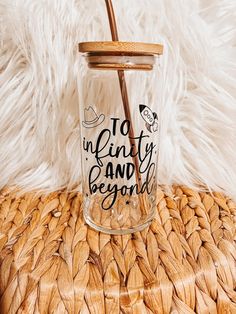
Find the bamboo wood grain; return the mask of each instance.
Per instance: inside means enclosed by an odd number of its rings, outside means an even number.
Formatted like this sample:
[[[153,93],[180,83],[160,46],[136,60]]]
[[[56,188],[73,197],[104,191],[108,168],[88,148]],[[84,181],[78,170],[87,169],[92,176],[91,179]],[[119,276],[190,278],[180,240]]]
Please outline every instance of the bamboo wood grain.
[[[155,55],[155,54],[159,55],[163,54],[163,45],[159,44],[150,43],[136,42],[126,42],[118,41],[118,36],[113,36],[114,40],[115,41],[103,41],[85,42],[79,43],[79,51],[82,52],[95,53],[99,52],[103,52],[108,53],[106,52],[123,53],[137,54],[146,55]],[[110,16],[109,21],[113,23],[115,18],[111,17]],[[117,29],[116,31],[115,35],[117,33]]]

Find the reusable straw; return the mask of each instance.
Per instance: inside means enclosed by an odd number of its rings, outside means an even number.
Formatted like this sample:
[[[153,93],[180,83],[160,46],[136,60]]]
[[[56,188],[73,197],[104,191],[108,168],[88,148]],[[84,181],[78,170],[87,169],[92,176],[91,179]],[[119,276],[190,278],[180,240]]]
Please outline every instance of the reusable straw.
[[[135,168],[136,182],[140,191],[142,184],[142,180],[140,175],[139,174],[139,163],[137,153],[137,148],[134,137],[134,132],[131,117],[129,102],[127,87],[125,77],[124,70],[118,70],[118,75],[121,94],[123,105],[124,110],[126,119],[130,121],[129,139],[131,147],[133,146],[135,154],[134,155],[133,160]],[[110,28],[111,33],[112,41],[119,41],[118,33],[117,28],[115,16],[113,8],[112,1],[110,0],[105,0]],[[141,211],[144,212],[145,210],[144,202],[143,201],[142,194],[139,194],[139,198],[141,205]]]

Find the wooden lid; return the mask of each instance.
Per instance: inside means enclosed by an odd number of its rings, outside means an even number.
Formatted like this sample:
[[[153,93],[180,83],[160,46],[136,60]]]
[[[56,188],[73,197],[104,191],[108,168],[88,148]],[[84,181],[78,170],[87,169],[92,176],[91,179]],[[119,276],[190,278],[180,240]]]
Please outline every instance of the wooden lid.
[[[79,43],[79,52],[95,53],[106,52],[119,53],[140,54],[144,54],[153,55],[157,54],[159,55],[163,54],[163,45],[159,44],[150,43],[134,42],[109,41],[107,41],[99,42],[93,41],[95,42],[83,42]]]

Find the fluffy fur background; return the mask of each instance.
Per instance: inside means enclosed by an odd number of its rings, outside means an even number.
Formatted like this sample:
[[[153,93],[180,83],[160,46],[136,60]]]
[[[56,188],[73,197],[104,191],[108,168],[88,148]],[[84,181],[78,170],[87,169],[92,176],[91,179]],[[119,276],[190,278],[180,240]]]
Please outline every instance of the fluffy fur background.
[[[110,36],[104,0],[0,0],[0,188],[6,185],[16,185],[28,189],[43,189],[52,190],[64,187],[79,188],[80,172],[79,105],[77,96],[78,62],[77,42],[89,40],[110,40]],[[195,186],[201,183],[215,190],[224,190],[236,198],[236,122],[236,0],[230,0],[128,0],[113,0],[119,27],[120,40],[130,41],[163,42],[165,49],[161,64],[160,80],[156,83],[160,91],[160,104],[162,112],[162,125],[159,180],[161,184],[181,183],[191,186]]]

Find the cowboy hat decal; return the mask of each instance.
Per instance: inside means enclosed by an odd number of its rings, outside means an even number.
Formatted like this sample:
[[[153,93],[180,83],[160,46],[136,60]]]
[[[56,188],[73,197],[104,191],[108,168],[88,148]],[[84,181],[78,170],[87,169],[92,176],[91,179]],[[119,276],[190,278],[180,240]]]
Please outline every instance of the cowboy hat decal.
[[[92,107],[92,106],[87,107],[89,108],[85,108],[84,113],[84,121],[82,121],[83,126],[86,128],[92,128],[96,127],[101,124],[104,120],[105,118],[104,114],[100,114],[99,117],[93,108]]]

